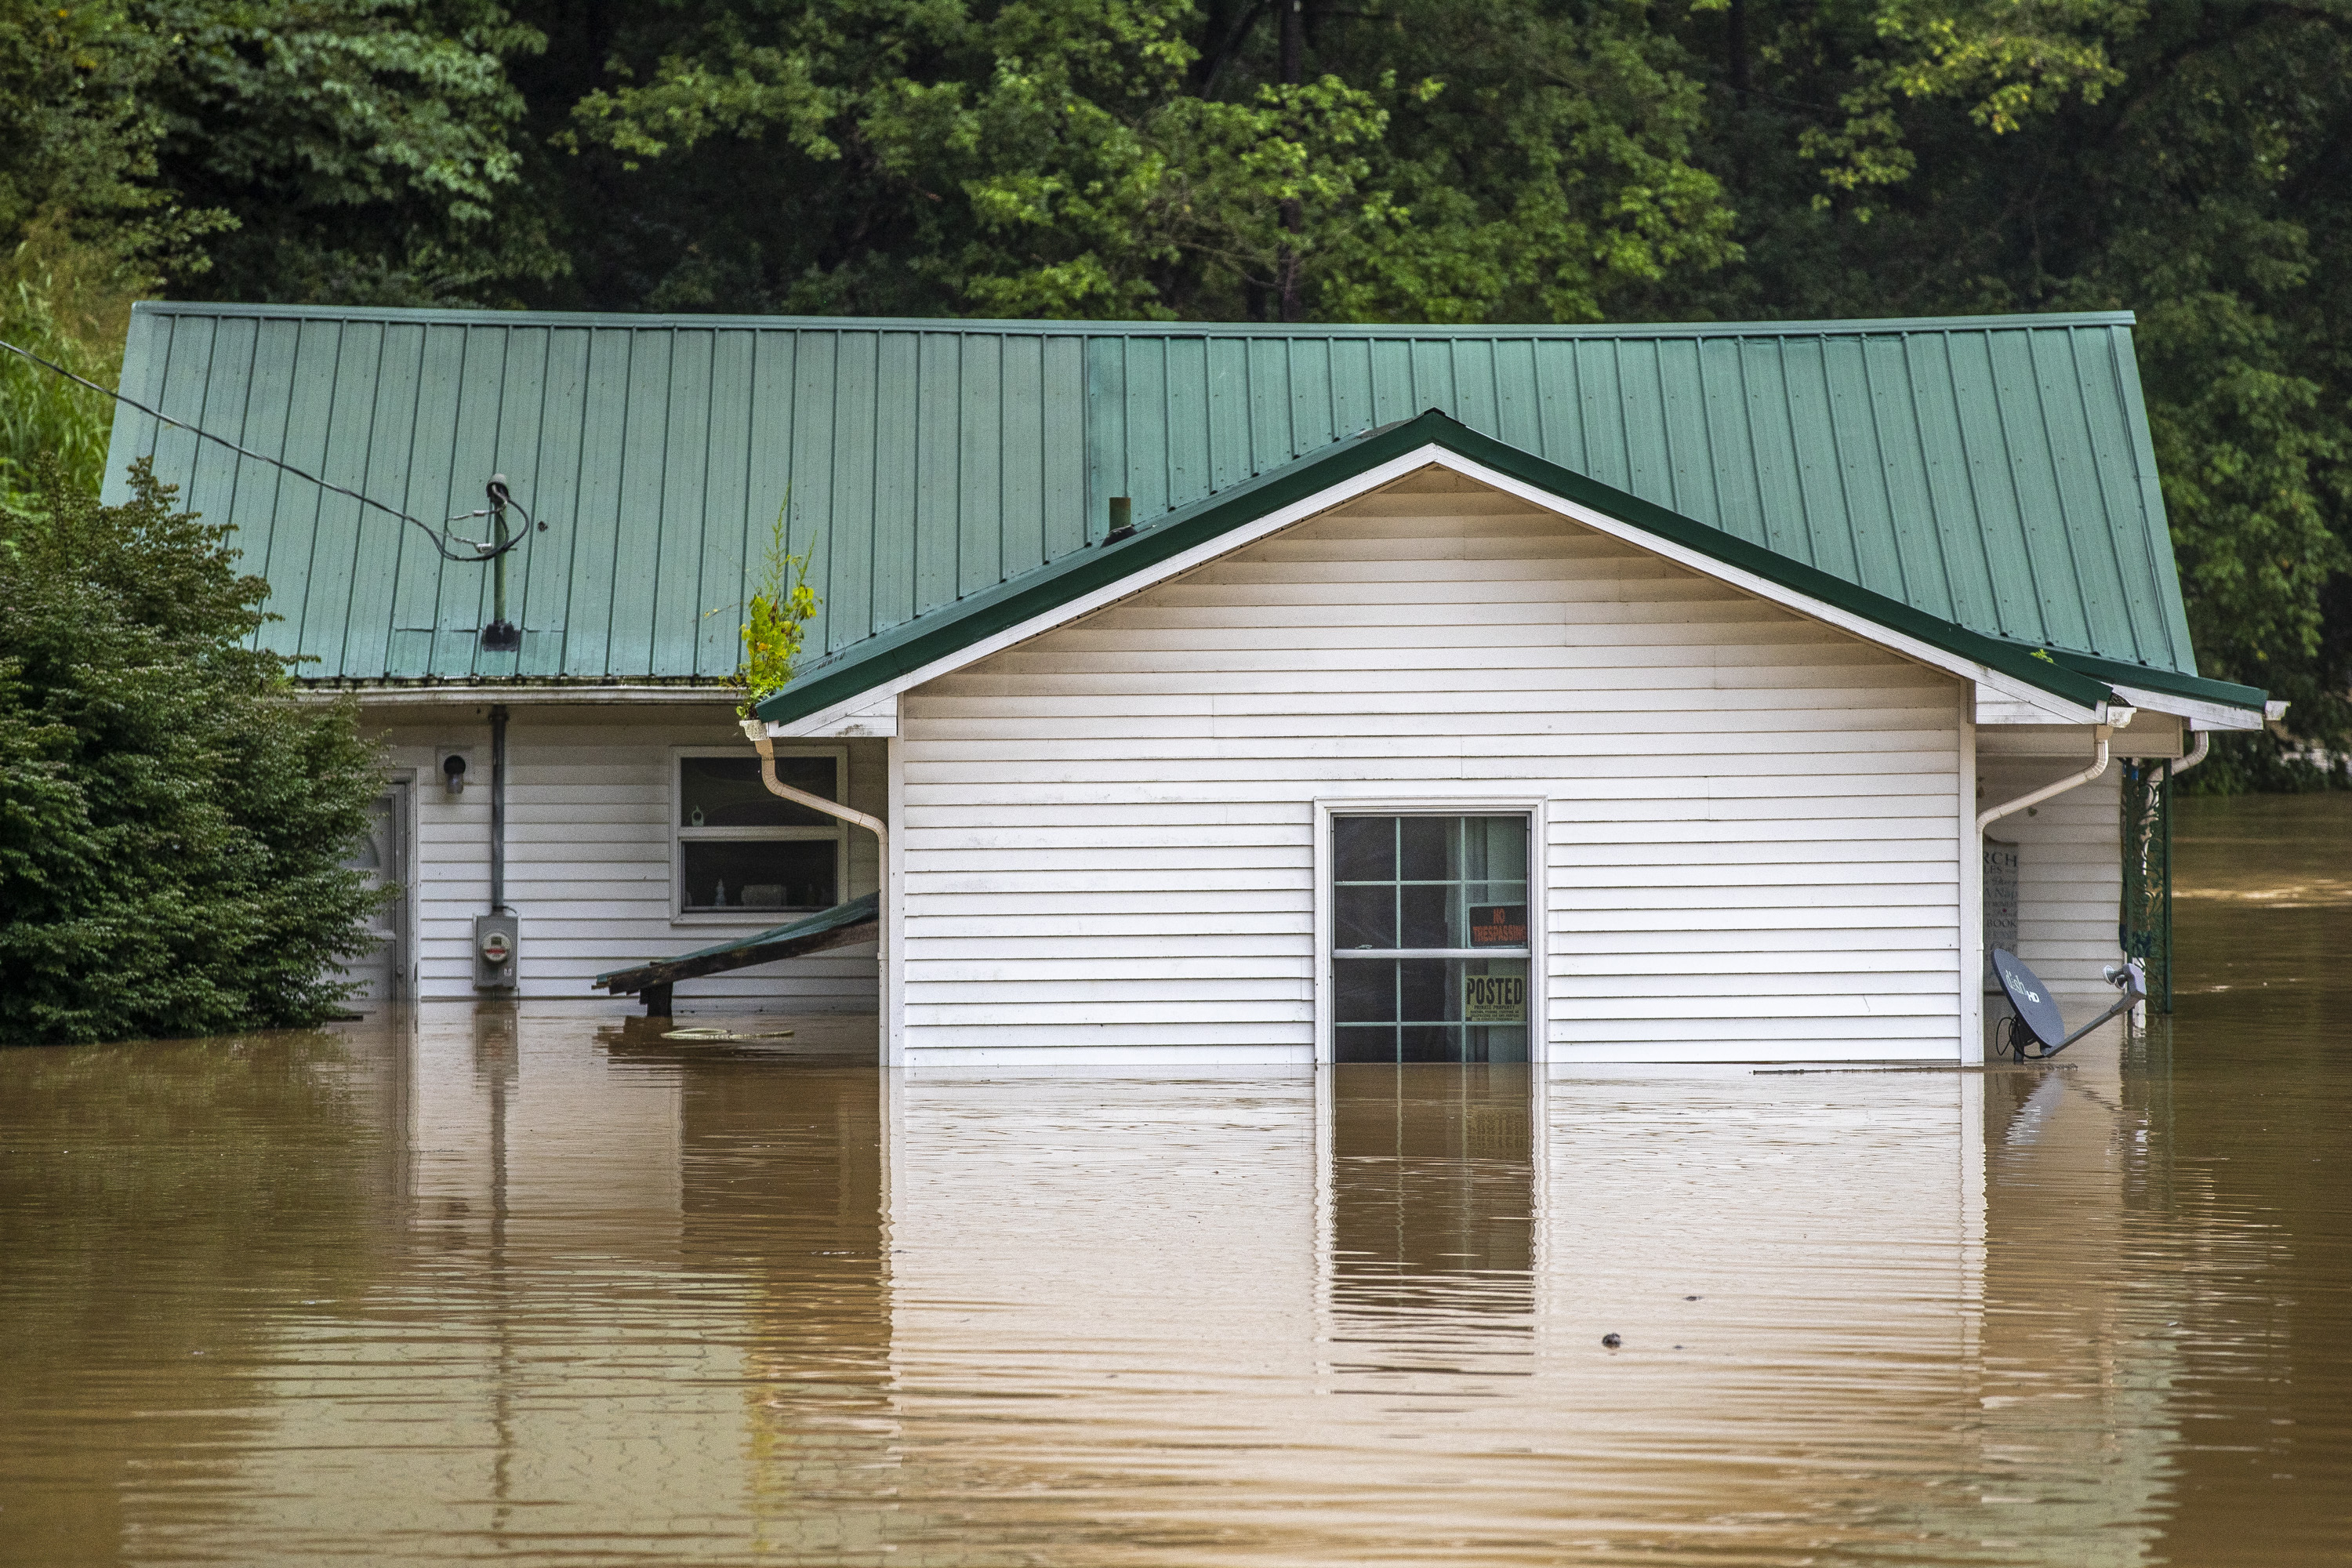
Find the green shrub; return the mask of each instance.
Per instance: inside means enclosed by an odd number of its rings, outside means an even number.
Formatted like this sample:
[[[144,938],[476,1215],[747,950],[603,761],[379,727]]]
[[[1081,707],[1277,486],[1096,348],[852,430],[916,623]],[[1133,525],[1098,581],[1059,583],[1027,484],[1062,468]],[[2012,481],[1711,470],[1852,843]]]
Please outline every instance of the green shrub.
[[[284,658],[251,647],[266,590],[260,578],[236,575],[223,530],[171,509],[172,490],[139,464],[126,505],[103,507],[54,459],[37,468],[31,508],[0,516],[0,1042],[66,1041],[196,1034],[317,1021],[350,992],[331,966],[366,951],[365,921],[384,896],[340,863],[366,828],[369,804],[381,788],[376,753],[358,736],[355,707],[312,707],[293,701]]]

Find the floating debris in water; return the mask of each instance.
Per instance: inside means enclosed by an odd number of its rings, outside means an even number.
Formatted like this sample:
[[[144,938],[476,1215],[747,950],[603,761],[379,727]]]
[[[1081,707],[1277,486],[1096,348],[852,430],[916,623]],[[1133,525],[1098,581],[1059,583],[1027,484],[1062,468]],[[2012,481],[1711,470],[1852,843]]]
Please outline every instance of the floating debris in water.
[[[757,1032],[737,1032],[722,1028],[699,1026],[665,1031],[660,1037],[665,1039],[695,1042],[725,1042],[786,1038],[793,1037],[796,1031],[790,1029]]]

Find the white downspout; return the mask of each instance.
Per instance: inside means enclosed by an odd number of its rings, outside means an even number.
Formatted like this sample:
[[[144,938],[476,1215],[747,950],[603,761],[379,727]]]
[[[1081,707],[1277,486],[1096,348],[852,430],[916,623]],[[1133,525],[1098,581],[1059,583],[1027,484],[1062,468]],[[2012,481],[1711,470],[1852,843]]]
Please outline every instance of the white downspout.
[[[2175,778],[2204,760],[2210,749],[2210,731],[2199,731],[2195,732],[2195,744],[2185,755],[2170,763],[2168,773],[2168,778]]]
[[[2127,725],[2133,710],[2122,709],[2109,710],[2119,722],[2094,726],[2095,761],[2087,768],[2005,803],[1979,813],[1976,827],[1980,835],[1994,822],[2097,779],[2108,767],[2113,730]]]
[[[866,829],[877,837],[879,877],[877,887],[888,880],[888,829],[882,820],[838,803],[784,784],[777,778],[772,744],[762,721],[751,719],[740,721],[744,734],[755,746],[761,760],[764,786],[774,795],[831,816]],[[886,956],[887,926],[877,893],[877,963]]]

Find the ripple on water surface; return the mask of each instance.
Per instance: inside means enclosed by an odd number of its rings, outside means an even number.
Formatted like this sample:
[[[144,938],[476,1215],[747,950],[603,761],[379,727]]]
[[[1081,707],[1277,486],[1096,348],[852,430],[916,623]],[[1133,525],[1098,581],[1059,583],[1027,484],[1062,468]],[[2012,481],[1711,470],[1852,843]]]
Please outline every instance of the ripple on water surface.
[[[2308,800],[2185,803],[2180,1014],[2145,1038],[2094,1040],[2050,1071],[1769,1075],[1724,1070],[1532,1081],[1524,1069],[1367,1068],[1244,1079],[887,1077],[870,1066],[870,1024],[806,1021],[790,1046],[677,1045],[638,1026],[486,1016],[220,1040],[0,1054],[0,1559],[21,1563],[673,1561],[934,1563],[1591,1562],[2032,1563],[2343,1562],[2352,1542],[2352,1208],[2346,1193],[2352,802]]]

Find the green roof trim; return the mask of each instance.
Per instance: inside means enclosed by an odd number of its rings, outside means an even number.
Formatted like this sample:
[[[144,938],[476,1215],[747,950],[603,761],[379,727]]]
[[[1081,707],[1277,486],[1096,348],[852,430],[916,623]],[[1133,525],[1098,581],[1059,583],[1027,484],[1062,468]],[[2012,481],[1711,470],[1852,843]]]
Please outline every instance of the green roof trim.
[[[2092,707],[2113,697],[2106,684],[2014,642],[1989,637],[1488,437],[1433,408],[1410,420],[1339,444],[1171,515],[1121,542],[1064,559],[808,667],[803,679],[758,705],[761,719],[778,724],[815,713],[1139,574],[1291,504],[1431,444],[1724,563],[2012,677],[2081,706]]]
[[[2053,654],[2063,665],[2113,686],[2130,686],[2193,700],[2262,712],[2266,708],[2267,693],[2263,689],[2110,659],[2062,651]]]

